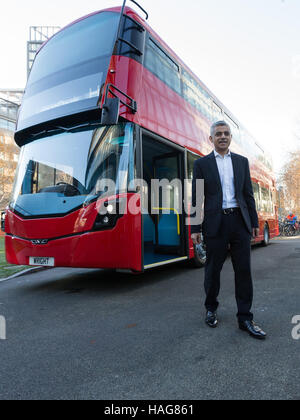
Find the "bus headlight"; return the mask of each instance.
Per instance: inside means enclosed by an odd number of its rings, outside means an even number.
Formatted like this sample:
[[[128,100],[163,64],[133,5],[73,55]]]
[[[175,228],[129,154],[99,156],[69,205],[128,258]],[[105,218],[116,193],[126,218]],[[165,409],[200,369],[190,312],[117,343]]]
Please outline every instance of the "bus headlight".
[[[111,229],[115,227],[118,221],[125,213],[126,205],[127,201],[125,197],[111,201],[107,201],[103,202],[98,210],[98,214],[95,221],[94,225],[93,230],[99,231],[100,230]]]
[[[110,203],[107,207],[107,211],[110,215],[111,214],[114,212],[114,206],[111,204]]]

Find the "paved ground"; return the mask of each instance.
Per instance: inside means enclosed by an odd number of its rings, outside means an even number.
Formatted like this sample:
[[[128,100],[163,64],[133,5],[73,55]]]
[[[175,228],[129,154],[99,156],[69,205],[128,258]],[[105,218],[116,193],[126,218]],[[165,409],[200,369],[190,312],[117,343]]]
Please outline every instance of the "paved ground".
[[[300,341],[292,338],[292,318],[300,313],[300,238],[285,240],[276,240],[267,248],[253,248],[253,269],[255,281],[255,318],[270,335],[266,342],[257,341],[237,329],[232,272],[230,261],[224,267],[221,297],[222,304],[219,312],[221,323],[217,330],[208,330],[203,321],[203,270],[190,269],[184,265],[164,268],[134,277],[107,271],[68,270],[62,269],[49,270],[0,283],[0,316],[6,316],[7,340],[0,340],[0,399],[152,399],[194,399],[300,399]]]

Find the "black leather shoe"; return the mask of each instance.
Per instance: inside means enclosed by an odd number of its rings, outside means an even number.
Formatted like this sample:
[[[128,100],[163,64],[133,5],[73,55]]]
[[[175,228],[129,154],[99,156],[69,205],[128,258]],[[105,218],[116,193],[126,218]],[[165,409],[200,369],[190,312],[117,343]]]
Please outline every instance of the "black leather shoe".
[[[252,321],[246,320],[248,321],[240,321],[239,324],[239,328],[243,331],[245,331],[249,333],[252,337],[262,340],[266,339],[267,335],[263,330]]]
[[[216,312],[212,312],[208,311],[206,317],[205,321],[208,326],[212,328],[216,328],[218,325],[217,313]]]

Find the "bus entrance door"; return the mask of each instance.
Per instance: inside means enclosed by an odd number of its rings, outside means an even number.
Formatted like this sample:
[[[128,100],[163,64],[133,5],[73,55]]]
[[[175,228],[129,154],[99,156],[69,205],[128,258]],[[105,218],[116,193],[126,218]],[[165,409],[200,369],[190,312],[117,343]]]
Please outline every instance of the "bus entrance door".
[[[181,188],[181,182],[179,170],[179,155],[175,154],[171,154],[154,159],[154,176],[155,182],[152,189],[152,213],[155,218],[155,241],[154,239],[155,251],[157,254],[174,255],[181,255],[181,205],[182,201]]]
[[[153,153],[152,147],[152,157],[150,153],[144,154],[144,175],[146,175],[148,188],[148,194],[149,212],[143,215],[144,237],[144,269],[186,259],[184,245],[184,237],[183,214],[182,208],[183,204],[182,172],[183,164],[183,153],[175,151],[169,147],[170,153],[161,153],[158,155],[158,148],[156,148],[156,154]],[[164,144],[164,152],[166,148]]]

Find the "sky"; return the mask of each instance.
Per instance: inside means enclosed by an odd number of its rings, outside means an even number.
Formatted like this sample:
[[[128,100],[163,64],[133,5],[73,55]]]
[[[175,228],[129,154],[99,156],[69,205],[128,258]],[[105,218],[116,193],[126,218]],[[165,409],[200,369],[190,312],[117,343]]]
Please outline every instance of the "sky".
[[[149,24],[233,114],[273,157],[275,173],[278,175],[287,158],[287,153],[300,147],[300,10],[300,0],[139,0],[141,5],[149,12]],[[0,79],[0,88],[24,88],[26,83],[26,49],[30,26],[64,26],[76,19],[94,11],[122,4],[121,0],[56,0],[45,2],[38,0],[1,0],[0,48],[1,54]],[[128,5],[136,8],[129,0]]]

